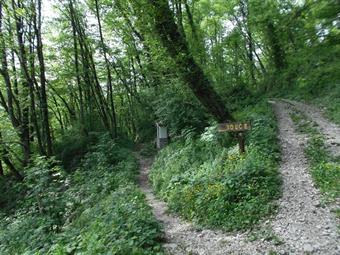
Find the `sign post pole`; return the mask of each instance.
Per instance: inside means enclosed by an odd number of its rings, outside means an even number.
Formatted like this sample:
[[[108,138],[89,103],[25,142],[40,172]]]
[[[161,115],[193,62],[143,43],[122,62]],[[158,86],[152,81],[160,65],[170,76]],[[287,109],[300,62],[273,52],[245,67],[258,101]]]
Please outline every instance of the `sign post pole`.
[[[238,134],[239,150],[240,154],[244,154],[245,152],[245,142],[244,133],[241,132],[239,133]]]
[[[239,150],[240,154],[244,154],[245,152],[245,141],[244,132],[251,129],[251,125],[248,121],[247,123],[223,123],[219,124],[218,129],[219,132],[232,132],[237,133],[237,137],[239,145]]]

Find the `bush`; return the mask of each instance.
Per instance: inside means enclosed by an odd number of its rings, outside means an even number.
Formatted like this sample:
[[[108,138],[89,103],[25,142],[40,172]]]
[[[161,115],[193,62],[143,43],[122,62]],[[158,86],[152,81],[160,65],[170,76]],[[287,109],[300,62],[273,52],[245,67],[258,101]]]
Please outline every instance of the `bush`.
[[[64,232],[58,238],[58,243],[50,250],[50,254],[55,254],[58,250],[58,254],[78,253],[95,254],[153,254],[160,252],[161,248],[158,244],[160,237],[160,229],[158,224],[154,218],[150,209],[144,201],[144,197],[134,185],[129,184],[121,186],[104,199],[103,199],[84,210],[78,218],[72,223],[66,226]]]
[[[76,129],[72,129],[66,133],[62,136],[60,138],[55,144],[55,148],[54,148],[57,159],[60,160],[63,166],[67,170],[73,170],[77,168],[82,158],[97,141],[98,133],[92,133],[87,136],[83,135],[80,131]]]
[[[22,185],[25,190],[25,197],[21,200],[14,213],[0,219],[0,254],[115,254],[161,254],[161,248],[158,243],[162,235],[160,227],[153,217],[150,207],[146,204],[144,196],[134,183],[137,171],[137,164],[130,150],[125,148],[111,140],[107,134],[99,139],[99,143],[91,147],[78,168],[71,174],[65,173],[56,161],[41,157],[36,159],[32,166],[26,171],[27,175]]]
[[[18,201],[20,201],[24,195],[24,190],[22,186],[23,185],[18,185],[17,181],[14,177],[10,176],[0,176],[0,209],[1,207],[0,213],[10,214],[17,206]]]
[[[171,136],[176,136],[181,135],[183,130],[192,130],[196,132],[201,132],[204,128],[205,124],[207,123],[208,117],[204,108],[192,94],[192,93],[185,89],[179,84],[173,83],[172,86],[166,87],[158,96],[154,103],[155,105],[157,119],[161,121],[169,128]]]
[[[170,209],[184,217],[203,225],[222,228],[226,230],[244,229],[256,223],[263,217],[269,214],[275,209],[275,204],[271,202],[278,197],[280,185],[277,168],[279,157],[279,151],[276,136],[276,126],[268,106],[260,105],[253,109],[246,117],[253,119],[253,127],[247,137],[248,145],[246,155],[239,155],[237,146],[230,145],[227,149],[218,144],[219,139],[206,133],[212,133],[211,128],[198,139],[193,138],[183,142],[175,142],[160,152],[152,168],[151,177],[154,189],[158,195],[168,202]]]

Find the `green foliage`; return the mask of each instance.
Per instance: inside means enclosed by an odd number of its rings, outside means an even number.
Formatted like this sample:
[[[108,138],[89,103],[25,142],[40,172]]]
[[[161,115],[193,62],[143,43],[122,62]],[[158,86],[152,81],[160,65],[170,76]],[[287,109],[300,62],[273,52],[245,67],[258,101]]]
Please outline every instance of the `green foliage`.
[[[1,218],[0,223],[0,254],[81,254],[161,254],[161,248],[159,242],[161,235],[160,227],[152,215],[151,209],[147,205],[144,197],[134,183],[137,170],[137,164],[129,149],[125,148],[111,140],[108,135],[100,137],[100,142],[91,147],[76,171],[71,174],[65,173],[53,159],[48,160],[42,157],[38,157],[29,169],[21,188],[25,190],[25,197],[18,202],[15,212]]]
[[[263,240],[271,242],[276,245],[280,245],[283,244],[283,241],[276,235],[271,227],[265,227],[267,228],[262,228],[253,230],[250,234],[249,236],[249,240],[252,241],[259,240]],[[269,254],[271,254],[270,252]]]
[[[295,124],[297,124],[295,128],[298,131],[301,133],[306,133],[314,135],[318,135],[319,133],[319,132],[316,127],[315,123],[313,123],[307,119],[306,115],[303,114],[299,112],[292,112],[290,115],[290,116]]]
[[[317,98],[313,98],[313,102],[314,101],[320,105],[320,106],[325,108],[326,114],[330,120],[340,125],[340,99],[339,101],[340,95],[340,82],[336,82],[338,83],[333,84],[330,86],[328,86],[315,97]]]
[[[16,208],[17,204],[20,200],[24,194],[24,188],[22,185],[18,184],[16,179],[7,176],[5,177],[0,176],[0,205],[1,211],[0,209],[0,214],[3,213],[9,214]]]
[[[59,139],[55,144],[55,151],[57,159],[60,160],[63,166],[67,170],[74,170],[78,165],[81,159],[88,151],[91,146],[95,143],[97,139],[98,133],[92,133],[87,136],[78,129],[74,128],[62,135]]]
[[[168,202],[170,209],[189,219],[201,224],[230,230],[246,228],[256,223],[263,217],[273,212],[275,206],[272,202],[279,194],[280,181],[278,177],[277,166],[279,152],[276,137],[276,129],[273,118],[267,106],[263,105],[255,108],[247,116],[253,120],[253,128],[247,137],[248,145],[246,155],[239,155],[237,147],[229,144],[229,148],[224,148],[218,143],[218,139],[211,139],[215,136],[203,134],[200,139],[194,138],[189,138],[184,142],[177,141],[161,151],[152,168],[151,177],[154,189],[158,195]],[[213,130],[207,130],[210,134]]]
[[[57,166],[53,159],[49,160],[43,157],[37,157],[34,161],[33,167],[29,168],[24,181],[21,185],[20,189],[25,190],[25,196],[18,202],[15,213],[10,214],[5,218],[0,221],[1,228],[0,235],[0,253],[7,254],[12,254],[23,253],[27,251],[34,252],[40,250],[45,250],[52,241],[54,233],[56,233],[63,222],[63,215],[65,212],[66,201],[62,191],[65,179],[63,176],[61,168]]]
[[[134,185],[127,184],[121,186],[103,199],[99,200],[99,202],[87,207],[74,222],[66,226],[64,232],[58,236],[58,243],[51,249],[50,253],[54,254],[57,250],[61,254],[67,254],[71,252],[93,254],[102,254],[106,253],[115,254],[155,254],[161,250],[158,244],[160,238],[159,231],[159,226],[153,217],[151,210],[144,202],[144,197]]]
[[[312,167],[311,172],[313,178],[319,187],[321,191],[325,193],[329,199],[333,200],[340,197],[340,160],[331,157],[327,151],[324,142],[324,138],[319,135],[315,135],[310,138],[307,146],[306,151]]]
[[[205,110],[193,96],[190,92],[185,89],[180,88],[177,86],[184,86],[181,84],[172,84],[171,83],[172,87],[166,88],[164,90],[158,97],[155,103],[156,114],[159,120],[166,124],[173,135],[181,135],[184,130],[202,131],[207,122],[207,117],[205,113]]]

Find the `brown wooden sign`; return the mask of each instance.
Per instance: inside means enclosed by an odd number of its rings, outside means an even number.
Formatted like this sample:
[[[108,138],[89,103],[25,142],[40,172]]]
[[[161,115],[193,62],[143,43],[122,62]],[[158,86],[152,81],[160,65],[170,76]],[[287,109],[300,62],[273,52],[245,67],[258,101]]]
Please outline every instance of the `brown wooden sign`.
[[[238,133],[237,136],[239,144],[239,148],[240,154],[246,153],[245,152],[245,139],[244,134],[243,132],[251,129],[251,124],[248,122],[244,123],[222,123],[218,125],[218,131],[221,132],[236,132]]]
[[[241,132],[246,131],[251,129],[251,125],[248,121],[248,123],[223,123],[218,125],[218,131],[221,132]]]

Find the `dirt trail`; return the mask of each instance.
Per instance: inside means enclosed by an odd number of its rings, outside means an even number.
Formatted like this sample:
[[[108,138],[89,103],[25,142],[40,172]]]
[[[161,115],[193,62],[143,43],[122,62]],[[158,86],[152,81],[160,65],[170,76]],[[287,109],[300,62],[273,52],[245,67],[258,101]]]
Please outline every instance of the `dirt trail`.
[[[316,123],[319,129],[319,131],[325,135],[326,140],[325,142],[330,152],[335,156],[340,156],[340,127],[324,118],[322,113],[319,109],[314,106],[308,105],[300,102],[289,100],[282,100],[285,102],[292,105],[294,108],[303,113],[311,120]]]
[[[278,202],[278,214],[260,225],[260,229],[270,229],[277,238],[284,242],[280,245],[276,245],[272,242],[266,241],[262,238],[251,242],[248,237],[250,232],[225,233],[221,231],[209,230],[198,230],[191,224],[167,212],[167,207],[165,203],[155,198],[148,181],[148,173],[153,159],[138,156],[141,172],[139,178],[140,185],[146,196],[148,202],[152,208],[155,216],[164,226],[165,237],[166,241],[164,245],[165,250],[171,254],[185,255],[189,254],[212,255],[240,254],[244,255],[267,254],[272,250],[279,254],[308,254],[333,255],[340,254],[339,239],[336,227],[336,221],[329,209],[320,207],[320,194],[314,186],[308,171],[308,164],[303,152],[304,137],[295,133],[293,124],[289,115],[290,110],[288,104],[283,102],[272,102],[278,120],[279,130],[279,136],[282,148],[282,161],[280,167],[283,183],[282,197]]]
[[[315,187],[309,172],[309,168],[308,163],[303,151],[306,137],[295,132],[293,123],[289,115],[293,110],[289,103],[280,102],[272,102],[277,117],[279,129],[279,137],[282,149],[282,160],[280,170],[283,180],[283,192],[282,197],[279,202],[279,211],[275,218],[271,224],[274,232],[284,241],[288,254],[303,254],[304,252],[310,254],[340,254],[339,239],[337,232],[335,216],[326,208],[320,207],[320,193]]]

